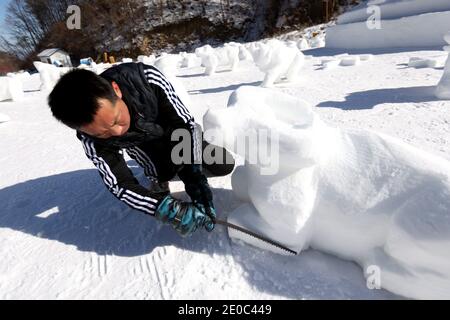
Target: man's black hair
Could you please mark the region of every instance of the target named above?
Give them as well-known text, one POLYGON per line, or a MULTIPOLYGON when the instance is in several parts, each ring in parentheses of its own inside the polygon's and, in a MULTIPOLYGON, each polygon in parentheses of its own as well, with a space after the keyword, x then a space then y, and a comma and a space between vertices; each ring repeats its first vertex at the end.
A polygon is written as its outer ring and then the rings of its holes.
POLYGON ((55 118, 71 128, 77 129, 82 126, 92 123, 99 108, 98 101, 99 98, 107 99, 113 103, 117 100, 117 96, 114 91, 111 84, 105 79, 90 71, 79 69, 75 69, 62 76, 48 97, 48 103, 55 118))

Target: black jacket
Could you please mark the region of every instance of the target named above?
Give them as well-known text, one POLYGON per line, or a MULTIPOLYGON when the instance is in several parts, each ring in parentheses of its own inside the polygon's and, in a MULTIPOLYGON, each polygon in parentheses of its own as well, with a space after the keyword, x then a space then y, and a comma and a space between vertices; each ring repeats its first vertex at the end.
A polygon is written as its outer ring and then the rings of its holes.
MULTIPOLYGON (((201 162, 201 127, 195 123, 189 111, 177 95, 173 87, 161 72, 152 66, 139 63, 124 63, 107 70, 100 75, 109 81, 115 81, 121 90, 123 99, 129 109, 131 121, 129 131, 122 136, 103 139, 97 138, 78 131, 77 136, 81 141, 87 156, 97 168, 107 188, 118 198, 133 208, 152 215, 161 199, 139 184, 124 160, 123 150, 143 168, 146 176, 153 180, 168 181, 179 171, 189 171, 193 164, 201 162), (158 172, 152 160, 156 158, 170 160, 170 149, 176 142, 171 141, 171 133, 178 128, 186 128, 191 134, 191 164, 167 166, 172 169, 164 172, 158 172), (151 159, 149 155, 149 149, 154 154, 160 151, 161 157, 157 154, 151 159)), ((188 175, 179 174, 180 178, 188 175)))

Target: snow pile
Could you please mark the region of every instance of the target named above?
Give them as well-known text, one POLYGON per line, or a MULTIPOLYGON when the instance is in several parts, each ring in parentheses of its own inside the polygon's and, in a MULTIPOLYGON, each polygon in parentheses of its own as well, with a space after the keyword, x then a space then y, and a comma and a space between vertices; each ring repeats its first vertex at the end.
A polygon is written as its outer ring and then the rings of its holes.
POLYGON ((122 61, 122 63, 129 63, 133 62, 133 59, 131 58, 123 58, 122 61))
MULTIPOLYGON (((420 150, 392 137, 363 129, 343 130, 326 126, 307 103, 276 91, 252 87, 241 87, 231 95, 227 109, 209 111, 204 117, 205 137, 213 143, 229 148, 245 158, 246 164, 235 169, 232 178, 233 192, 246 202, 231 213, 229 221, 268 236, 297 251, 312 247, 356 262, 366 270, 380 270, 380 285, 392 292, 413 298, 450 298, 450 172, 450 162, 420 150), (266 132, 266 139, 260 139, 244 148, 237 148, 238 141, 256 132, 266 132), (254 154, 270 147, 278 146, 278 152, 270 153, 271 161, 255 160, 254 154), (271 175, 262 174, 264 169, 278 163, 278 171, 271 175)), ((229 229, 230 236, 270 250, 274 248, 229 229)))
POLYGON ((440 99, 445 99, 450 100, 450 32, 448 32, 444 38, 448 45, 444 47, 445 51, 449 52, 449 57, 448 55, 447 60, 444 69, 444 74, 439 83, 436 89, 436 96, 440 99))
POLYGON ((0 77, 0 101, 12 99, 14 101, 20 101, 23 97, 23 89, 22 80, 23 76, 13 74, 6 77, 0 77))
POLYGON ((32 63, 38 71, 40 76, 41 82, 41 86, 40 90, 48 92, 52 90, 62 75, 71 70, 67 67, 61 67, 59 68, 53 65, 36 61, 32 63))
POLYGON ((304 64, 305 59, 303 53, 297 48, 296 44, 288 46, 280 40, 273 39, 264 43, 262 42, 254 43, 250 48, 250 53, 251 51, 255 63, 261 71, 265 73, 265 77, 262 86, 265 87, 271 87, 275 82, 280 80, 285 77, 288 82, 294 82, 298 80, 300 74, 300 70, 304 64))
POLYGON ((327 30, 326 39, 326 46, 330 48, 355 48, 359 49, 366 48, 405 47, 422 47, 443 45, 442 37, 450 28, 450 2, 446 0, 429 1, 419 0, 388 0, 384 1, 369 1, 353 10, 343 14, 338 19, 338 23, 327 30))
POLYGON ((239 62, 239 48, 235 45, 225 44, 223 47, 213 48, 209 45, 206 45, 195 50, 195 54, 202 59, 202 64, 205 68, 205 74, 210 75, 214 74, 219 66, 229 68, 230 71, 234 71, 237 67, 239 62))
POLYGON ((10 121, 10 117, 4 114, 0 113, 0 123, 6 122, 10 121))

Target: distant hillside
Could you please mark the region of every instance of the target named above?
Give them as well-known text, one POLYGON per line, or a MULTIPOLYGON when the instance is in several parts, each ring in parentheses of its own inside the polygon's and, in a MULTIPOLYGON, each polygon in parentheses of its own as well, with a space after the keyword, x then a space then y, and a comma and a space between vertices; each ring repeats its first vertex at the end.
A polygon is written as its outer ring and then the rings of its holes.
POLYGON ((230 41, 251 41, 273 36, 329 21, 344 7, 351 4, 357 4, 359 0, 133 0, 112 1, 108 0, 43 0, 37 1, 11 0, 7 15, 12 17, 7 24, 17 26, 12 37, 16 41, 5 46, 0 43, 0 48, 5 47, 25 61, 24 67, 30 67, 37 54, 43 49, 57 47, 69 52, 74 61, 89 56, 99 61, 105 51, 118 57, 135 57, 142 54, 157 54, 163 51, 175 53, 182 51, 190 51, 205 44, 217 45, 230 41), (70 30, 66 27, 67 7, 73 4, 79 5, 81 14, 81 28, 77 30, 70 30), (29 13, 23 16, 22 12, 29 13))

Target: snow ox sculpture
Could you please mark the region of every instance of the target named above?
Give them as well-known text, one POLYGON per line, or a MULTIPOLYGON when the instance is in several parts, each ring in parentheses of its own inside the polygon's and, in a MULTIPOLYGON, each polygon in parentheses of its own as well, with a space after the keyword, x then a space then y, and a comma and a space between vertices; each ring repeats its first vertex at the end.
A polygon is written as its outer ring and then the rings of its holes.
MULTIPOLYGON (((231 95, 227 109, 211 110, 204 117, 205 137, 211 142, 235 151, 247 160, 244 166, 237 167, 232 177, 233 192, 245 202, 229 215, 229 221, 268 236, 299 252, 310 247, 356 262, 366 270, 378 270, 380 286, 400 295, 415 298, 450 298, 450 162, 420 150, 392 137, 365 130, 343 130, 325 125, 306 102, 272 90, 253 87, 241 87, 231 95), (262 174, 262 168, 267 165, 257 161, 249 162, 249 155, 271 144, 278 144, 278 171, 269 175, 262 174), (247 152, 236 149, 236 140, 262 130, 277 133, 248 146, 247 152)), ((229 234, 260 247, 271 249, 260 242, 230 229, 229 234)))
POLYGON ((265 73, 265 77, 261 87, 269 87, 273 86, 275 82, 279 81, 283 78, 286 78, 288 82, 296 82, 299 78, 299 73, 304 63, 305 58, 302 52, 297 48, 296 44, 292 45, 288 45, 278 40, 273 39, 264 43, 262 42, 254 43, 249 49, 253 57, 255 63, 261 71, 265 73))
POLYGON ((195 54, 202 59, 202 64, 205 68, 205 74, 210 75, 214 74, 219 66, 223 66, 229 68, 231 72, 236 69, 239 63, 239 47, 232 45, 225 44, 223 47, 216 48, 212 48, 210 45, 206 45, 195 50, 195 54))

